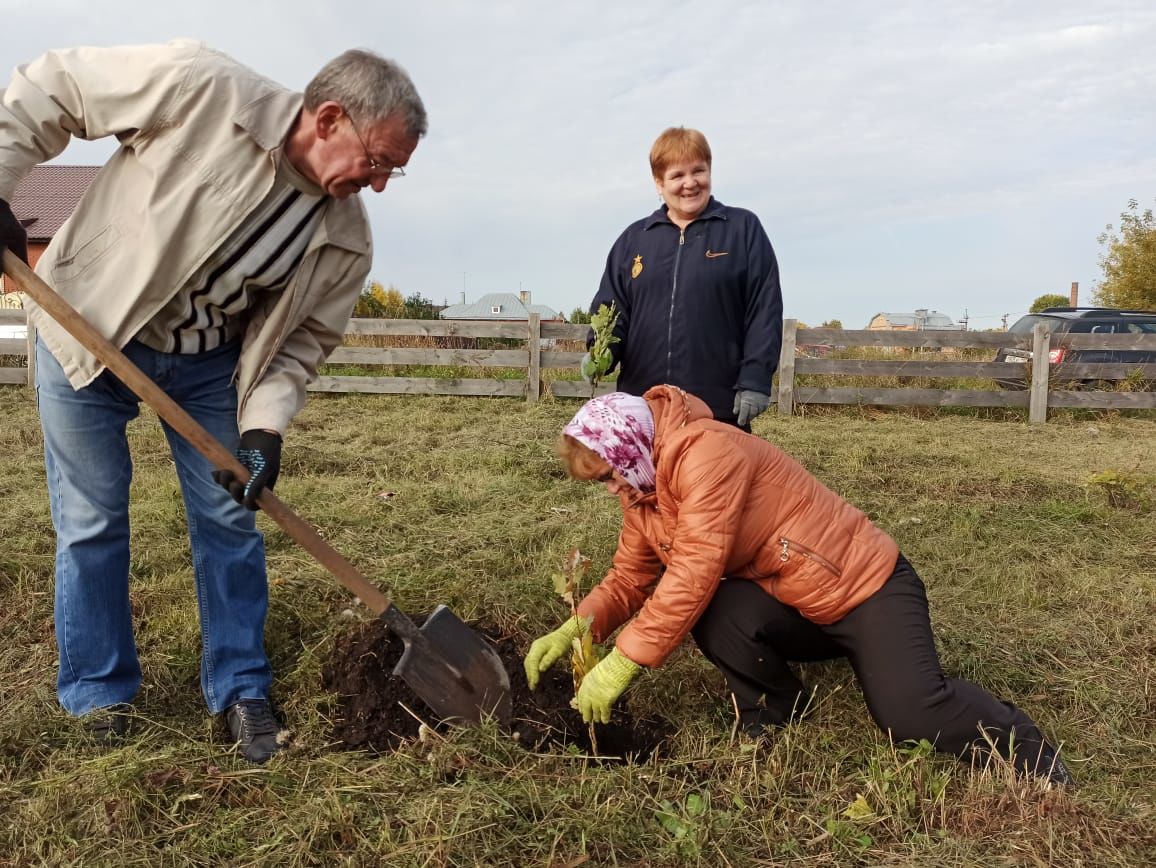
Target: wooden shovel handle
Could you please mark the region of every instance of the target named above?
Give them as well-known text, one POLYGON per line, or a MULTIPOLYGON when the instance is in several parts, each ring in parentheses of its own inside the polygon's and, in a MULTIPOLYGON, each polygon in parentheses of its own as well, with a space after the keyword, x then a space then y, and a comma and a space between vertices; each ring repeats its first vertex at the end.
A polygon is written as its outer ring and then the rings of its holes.
MULTIPOLYGON (((244 482, 250 475, 238 459, 153 382, 115 346, 98 332, 67 302, 11 251, 3 250, 3 273, 17 281, 35 302, 217 468, 230 470, 244 482)), ((372 584, 347 560, 323 539, 311 525, 299 516, 267 487, 256 499, 262 510, 333 575, 340 584, 359 597, 375 614, 382 615, 393 605, 390 598, 372 584)))

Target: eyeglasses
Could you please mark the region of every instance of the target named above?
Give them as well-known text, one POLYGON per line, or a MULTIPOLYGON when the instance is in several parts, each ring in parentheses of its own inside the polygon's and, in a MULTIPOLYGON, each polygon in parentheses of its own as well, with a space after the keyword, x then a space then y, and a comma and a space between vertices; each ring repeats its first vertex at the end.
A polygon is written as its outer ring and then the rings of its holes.
POLYGON ((391 167, 375 160, 368 150, 367 146, 351 117, 347 114, 350 121, 350 125, 363 149, 367 161, 370 169, 370 173, 375 175, 384 176, 390 179, 405 177, 406 173, 402 167, 391 167))

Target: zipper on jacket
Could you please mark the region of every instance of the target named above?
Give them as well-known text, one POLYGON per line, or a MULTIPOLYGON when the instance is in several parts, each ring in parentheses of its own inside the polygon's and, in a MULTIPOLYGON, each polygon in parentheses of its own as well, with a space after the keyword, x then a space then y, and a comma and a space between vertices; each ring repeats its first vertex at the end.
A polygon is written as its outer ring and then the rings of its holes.
POLYGON ((677 293, 678 272, 682 248, 685 242, 685 229, 680 229, 679 245, 677 250, 673 273, 672 291, 668 316, 668 338, 667 371, 666 378, 669 382, 672 376, 671 371, 673 320, 676 293, 677 293))
POLYGON ((789 561, 792 549, 802 556, 819 564, 838 577, 842 577, 842 571, 828 560, 812 550, 795 542, 791 541, 784 537, 779 540, 781 548, 779 560, 785 562, 789 561))

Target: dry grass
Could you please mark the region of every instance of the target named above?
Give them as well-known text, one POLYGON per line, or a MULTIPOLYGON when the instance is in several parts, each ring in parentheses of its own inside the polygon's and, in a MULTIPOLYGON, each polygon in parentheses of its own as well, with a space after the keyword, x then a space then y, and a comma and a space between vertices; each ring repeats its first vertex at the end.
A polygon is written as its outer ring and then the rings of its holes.
MULTIPOLYGON (((1144 418, 1066 416, 1040 429, 977 417, 872 411, 758 419, 754 431, 777 442, 895 535, 928 584, 945 666, 1023 705, 1067 750, 1079 787, 1059 792, 1014 780, 1002 766, 973 771, 917 747, 895 747, 873 729, 847 666, 835 663, 806 667, 819 699, 813 717, 765 742, 734 741, 720 677, 689 647, 632 687, 627 702, 636 713, 660 712, 678 726, 677 738, 662 757, 643 766, 600 766, 564 752, 530 756, 494 730, 460 732, 379 757, 338 752, 328 742, 333 700, 319 691, 319 673, 336 636, 364 617, 345 592, 274 527, 267 528, 272 598, 267 640, 277 675, 275 691, 293 729, 293 749, 264 769, 240 764, 202 706, 197 686, 198 638, 180 499, 159 428, 148 415, 130 428, 136 456, 133 593, 145 679, 137 738, 107 754, 87 745, 54 703, 53 552, 34 403, 27 389, 0 388, 0 767, 0 865, 366 865, 603 865, 1141 865, 1156 853, 1156 648, 1153 644, 1156 526, 1137 503, 1112 502, 1090 475, 1115 469, 1152 493, 1156 423, 1144 418)), ((564 480, 552 453, 553 438, 576 405, 552 401, 315 395, 289 437, 279 492, 371 577, 416 612, 442 602, 528 642, 563 616, 548 577, 575 545, 604 569, 615 544, 618 508, 597 488, 564 480)))

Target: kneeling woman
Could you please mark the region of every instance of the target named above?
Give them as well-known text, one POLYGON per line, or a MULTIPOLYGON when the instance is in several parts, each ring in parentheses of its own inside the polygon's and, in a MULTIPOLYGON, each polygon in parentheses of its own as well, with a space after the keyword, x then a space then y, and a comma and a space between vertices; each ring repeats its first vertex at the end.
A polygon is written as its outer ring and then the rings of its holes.
MULTIPOLYGON (((609 574, 581 602, 578 615, 590 620, 595 641, 602 641, 627 621, 612 652, 584 678, 576 702, 586 721, 608 722, 611 707, 642 667, 658 667, 690 632, 706 657, 723 672, 734 695, 743 728, 752 733, 789 721, 806 703, 803 687, 788 663, 848 657, 875 722, 895 740, 927 739, 942 751, 965 758, 992 745, 1019 770, 1059 783, 1070 783, 1069 772, 1032 720, 1022 711, 970 683, 944 676, 936 653, 924 585, 892 539, 857 509, 824 486, 798 463, 766 441, 713 419, 704 402, 673 386, 657 386, 639 397, 617 392, 588 401, 565 428, 558 448, 572 478, 602 482, 620 498, 625 520, 609 574)), ((572 620, 533 643, 524 662, 531 688, 543 672, 567 652, 579 626, 572 620)))

